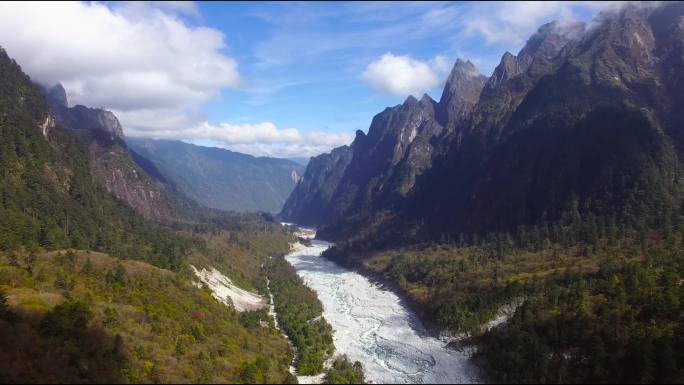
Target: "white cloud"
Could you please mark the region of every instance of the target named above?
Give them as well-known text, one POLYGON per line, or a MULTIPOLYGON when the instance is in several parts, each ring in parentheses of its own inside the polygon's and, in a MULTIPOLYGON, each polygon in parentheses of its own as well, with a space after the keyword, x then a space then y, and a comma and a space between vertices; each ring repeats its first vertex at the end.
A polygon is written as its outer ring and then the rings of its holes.
POLYGON ((519 1, 515 2, 475 3, 464 12, 460 20, 468 34, 477 34, 484 38, 486 44, 498 44, 512 46, 521 46, 540 25, 554 20, 559 21, 570 21, 578 19, 578 12, 582 10, 589 10, 593 11, 617 8, 623 6, 625 2, 619 1, 519 1))
MULTIPOLYGON (((132 131, 131 136, 149 137, 159 139, 168 139, 198 141, 208 141, 232 150, 257 155, 262 155, 282 157, 301 156, 311 156, 319 154, 341 145, 349 144, 353 138, 351 134, 345 133, 333 133, 314 131, 303 133, 294 128, 279 128, 271 122, 265 122, 254 124, 231 124, 227 123, 213 124, 206 121, 199 124, 182 129, 164 129, 162 125, 149 128, 150 130, 132 131)), ((174 121, 172 116, 169 125, 176 128, 181 122, 174 121)))
POLYGON ((155 108, 180 108, 208 101, 223 88, 239 86, 240 78, 236 61, 224 53, 227 47, 222 33, 214 29, 189 26, 177 14, 198 15, 197 5, 171 2, 161 3, 126 3, 109 6, 99 3, 25 3, 0 3, 0 43, 34 80, 47 85, 63 82, 71 102, 126 111, 155 108))
POLYGON ((409 56, 396 56, 391 53, 386 53, 381 58, 370 63, 362 74, 362 78, 374 88, 378 90, 400 96, 406 96, 410 94, 418 96, 442 83, 437 73, 441 71, 444 66, 444 58, 440 57, 434 59, 432 63, 422 61, 414 59, 409 56))

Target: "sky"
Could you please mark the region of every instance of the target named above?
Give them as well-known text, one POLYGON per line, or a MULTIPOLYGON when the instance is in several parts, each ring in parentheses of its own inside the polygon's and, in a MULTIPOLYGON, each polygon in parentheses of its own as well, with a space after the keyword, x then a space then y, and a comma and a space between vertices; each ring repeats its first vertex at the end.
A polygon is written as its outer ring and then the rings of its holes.
POLYGON ((617 7, 617 2, 325 2, 303 3, 134 2, 4 3, 0 3, 0 44, 36 82, 45 85, 64 84, 71 105, 80 104, 112 110, 121 122, 126 136, 182 140, 197 144, 221 147, 258 156, 309 157, 351 142, 356 130, 367 131, 373 116, 387 107, 402 103, 410 94, 419 98, 425 92, 438 101, 444 82, 457 57, 470 60, 488 77, 506 51, 516 54, 540 25, 553 20, 589 20, 603 9, 617 7))

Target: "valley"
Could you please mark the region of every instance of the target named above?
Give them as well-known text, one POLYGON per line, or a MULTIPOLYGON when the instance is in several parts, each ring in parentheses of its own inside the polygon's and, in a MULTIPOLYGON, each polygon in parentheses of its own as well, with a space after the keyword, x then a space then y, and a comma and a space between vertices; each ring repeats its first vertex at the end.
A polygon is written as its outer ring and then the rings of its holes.
POLYGON ((361 275, 337 265, 320 256, 331 244, 315 239, 309 247, 297 242, 290 253, 284 258, 293 265, 306 284, 316 292, 324 307, 323 316, 333 327, 333 340, 337 354, 344 354, 352 361, 362 361, 366 380, 370 383, 465 383, 480 382, 481 378, 468 353, 457 351, 446 346, 448 342, 430 336, 414 313, 406 307, 396 295, 380 288, 361 275))
POLYGON ((328 3, 288 3, 80 2, 33 8, 20 3, 0 4, 0 35, 0 383, 106 383, 684 383, 684 2, 676 2, 328 3))

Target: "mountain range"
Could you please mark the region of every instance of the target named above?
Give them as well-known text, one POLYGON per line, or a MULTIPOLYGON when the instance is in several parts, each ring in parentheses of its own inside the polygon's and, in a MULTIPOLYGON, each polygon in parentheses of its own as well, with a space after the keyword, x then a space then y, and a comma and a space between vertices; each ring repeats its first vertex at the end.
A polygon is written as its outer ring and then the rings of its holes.
POLYGON ((516 55, 506 52, 490 77, 482 76, 471 62, 460 59, 455 63, 438 103, 425 94, 419 101, 410 95, 403 104, 388 108, 374 117, 366 134, 359 130, 351 144, 311 159, 302 179, 282 209, 283 220, 321 227, 319 235, 337 242, 350 242, 369 248, 473 234, 513 231, 518 227, 565 222, 574 215, 595 215, 633 222, 636 217, 648 222, 680 205, 683 144, 681 128, 684 27, 682 23, 683 4, 677 3, 656 7, 629 5, 619 11, 602 13, 591 24, 551 22, 539 28, 516 55))
POLYGON ((277 213, 301 177, 304 167, 298 163, 290 160, 264 157, 256 157, 219 148, 198 146, 178 141, 127 138, 126 142, 130 148, 139 157, 149 160, 163 177, 167 181, 176 186, 180 192, 202 205, 210 208, 243 212, 258 211, 277 213))

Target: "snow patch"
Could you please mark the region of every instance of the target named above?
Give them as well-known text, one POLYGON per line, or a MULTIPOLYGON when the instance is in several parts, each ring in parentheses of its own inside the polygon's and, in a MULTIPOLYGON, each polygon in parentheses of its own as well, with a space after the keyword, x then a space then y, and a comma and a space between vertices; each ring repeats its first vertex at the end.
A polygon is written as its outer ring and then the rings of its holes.
MULTIPOLYGON (((216 299, 228 306, 232 305, 238 312, 257 310, 269 306, 262 296, 244 289, 237 287, 230 279, 214 268, 204 269, 199 270, 194 266, 190 265, 194 273, 199 278, 201 282, 207 285, 216 299)), ((196 282, 194 286, 201 287, 201 284, 196 282)))

